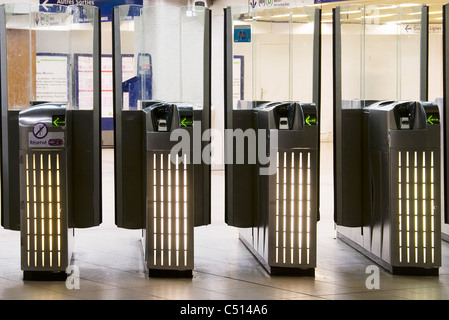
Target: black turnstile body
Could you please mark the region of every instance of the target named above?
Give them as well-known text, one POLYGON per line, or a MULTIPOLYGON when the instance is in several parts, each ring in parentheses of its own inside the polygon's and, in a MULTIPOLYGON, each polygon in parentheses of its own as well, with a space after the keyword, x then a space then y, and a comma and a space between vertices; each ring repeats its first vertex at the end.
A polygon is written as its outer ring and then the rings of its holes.
POLYGON ((240 238, 248 247, 271 274, 313 275, 316 264, 316 226, 318 219, 319 127, 317 122, 318 111, 315 105, 293 102, 251 102, 247 104, 255 108, 244 110, 234 110, 234 127, 241 129, 251 129, 258 133, 256 139, 257 150, 249 147, 253 142, 248 141, 243 149, 238 148, 239 144, 235 141, 233 153, 236 157, 243 152, 247 155, 243 163, 236 162, 226 172, 226 184, 227 190, 226 205, 227 223, 239 227, 240 238), (251 164, 250 154, 257 151, 257 160, 251 164), (252 123, 249 127, 243 126, 252 123))
POLYGON ((334 123, 334 218, 338 237, 389 271, 394 274, 438 275, 441 259, 441 139, 440 113, 437 103, 428 101, 428 6, 419 4, 409 6, 357 5, 350 4, 333 8, 334 123), (388 16, 400 15, 403 20, 413 16, 420 23, 420 31, 412 35, 400 30, 392 32, 388 27, 388 16), (390 10, 376 20, 370 13, 377 10, 390 10))
POLYGON ((359 101, 351 105, 358 104, 358 108, 341 108, 341 122, 337 130, 339 134, 335 144, 336 151, 335 182, 335 220, 337 224, 338 237, 351 244, 355 241, 367 255, 393 273, 411 273, 438 274, 438 268, 441 264, 441 245, 440 214, 441 210, 440 137, 439 109, 436 103, 413 101, 384 101, 367 103, 363 109, 359 105, 364 103, 359 101))

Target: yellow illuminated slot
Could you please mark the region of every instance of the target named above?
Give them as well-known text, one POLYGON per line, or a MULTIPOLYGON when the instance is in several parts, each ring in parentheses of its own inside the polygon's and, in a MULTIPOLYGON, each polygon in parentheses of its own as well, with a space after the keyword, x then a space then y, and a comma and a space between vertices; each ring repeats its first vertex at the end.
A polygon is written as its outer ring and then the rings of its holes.
POLYGON ((41 154, 40 161, 41 171, 40 169, 41 173, 41 186, 45 185, 44 184, 44 180, 43 167, 43 154, 41 154))
MULTIPOLYGON (((433 234, 434 230, 434 215, 431 215, 431 231, 433 234)), ((433 202, 432 200, 432 204, 433 206, 433 202)))
POLYGON ((29 177, 28 173, 29 165, 29 158, 28 153, 25 157, 26 161, 25 159, 26 165, 26 173, 27 171, 26 180, 26 184, 29 185, 29 177))
POLYGON ((153 220, 153 226, 154 232, 153 230, 154 238, 154 244, 156 247, 156 242, 157 226, 157 222, 156 215, 153 220))
MULTIPOLYGON (((155 200, 153 203, 153 217, 156 218, 157 216, 157 203, 155 200)), ((154 223, 154 227, 156 231, 156 223, 154 223)))
POLYGON ((155 185, 157 184, 156 169, 156 154, 154 154, 153 157, 153 184, 155 185))
POLYGON ((399 233, 398 237, 399 251, 399 261, 402 262, 402 238, 401 234, 402 228, 402 188, 402 165, 401 167, 402 161, 402 154, 400 150, 398 153, 398 205, 398 209, 399 213, 398 218, 399 233))

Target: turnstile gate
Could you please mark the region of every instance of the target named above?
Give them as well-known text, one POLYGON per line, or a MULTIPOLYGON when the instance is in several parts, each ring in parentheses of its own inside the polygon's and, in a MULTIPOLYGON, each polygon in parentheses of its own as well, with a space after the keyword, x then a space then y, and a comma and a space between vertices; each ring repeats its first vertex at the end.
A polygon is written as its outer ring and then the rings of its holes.
POLYGON ((270 274, 299 275, 314 276, 316 264, 316 226, 319 219, 319 164, 320 136, 319 85, 320 51, 319 10, 311 7, 276 8, 247 12, 247 8, 228 7, 225 11, 225 122, 226 134, 225 139, 225 220, 227 224, 239 228, 239 237, 270 274), (283 93, 273 92, 269 94, 273 81, 269 87, 263 87, 263 69, 279 72, 276 82, 284 84, 283 93), (264 54, 285 55, 290 68, 284 68, 281 62, 261 59, 264 54), (292 97, 302 98, 309 103, 294 101, 292 97), (310 80, 304 87, 298 84, 305 79, 310 80), (241 81, 236 92, 237 78, 241 81), (299 70, 303 79, 297 79, 299 70), (306 43, 307 48, 299 48, 306 43), (252 72, 247 72, 247 64, 252 72), (234 66, 245 64, 239 68, 234 66))
POLYGON ((101 139, 100 116, 100 44, 99 39, 100 18, 98 8, 87 6, 67 6, 50 5, 46 7, 17 4, 0 5, 1 76, 2 162, 2 225, 8 229, 21 231, 21 265, 25 280, 61 280, 66 278, 66 269, 72 262, 74 228, 92 227, 101 224, 101 139), (75 97, 79 92, 72 76, 76 70, 72 70, 70 61, 74 59, 78 48, 70 42, 72 33, 83 32, 89 41, 86 45, 92 57, 90 66, 93 74, 90 84, 93 94, 90 99, 84 98, 81 103, 75 97), (61 58, 50 60, 59 63, 57 72, 40 69, 43 55, 56 56, 61 58), (43 45, 41 41, 51 39, 51 35, 64 37, 64 41, 43 45), (67 82, 52 82, 41 78, 48 74, 63 78, 67 82), (26 77, 12 75, 20 63, 26 77), (79 22, 88 27, 89 32, 79 31, 79 22), (22 65, 22 57, 29 61, 22 65))
POLYGON ((413 35, 384 32, 388 26, 381 20, 370 19, 368 13, 383 8, 348 5, 334 9, 334 197, 334 218, 338 237, 364 254, 375 262, 394 274, 438 275, 438 269, 441 265, 441 152, 440 112, 437 103, 427 101, 427 6, 417 5, 408 7, 392 6, 386 14, 395 13, 403 18, 411 15, 421 21, 420 34, 413 35), (407 59, 408 75, 399 72, 403 66, 401 45, 420 49, 412 70, 407 59), (412 97, 416 99, 396 99, 395 95, 412 97), (385 64, 371 64, 373 60, 384 60, 385 64), (375 97, 395 97, 392 99, 369 99, 375 97), (392 58, 390 51, 397 51, 398 55, 392 58), (399 67, 395 69, 384 68, 395 64, 399 67), (354 67, 354 62, 359 63, 360 70, 354 67))
MULTIPOLYGON (((115 97, 114 104, 115 138, 116 222, 117 226, 130 229, 142 229, 146 266, 151 277, 165 276, 170 277, 192 277, 194 265, 194 227, 210 224, 210 159, 203 159, 203 151, 210 142, 210 138, 204 138, 204 134, 210 127, 210 11, 203 7, 179 7, 163 6, 153 7, 131 6, 119 6, 114 9, 114 88, 115 97), (139 40, 134 44, 143 50, 137 55, 151 57, 152 83, 142 80, 142 90, 137 93, 137 109, 126 105, 121 91, 123 79, 121 56, 129 49, 122 41, 131 20, 134 25, 134 37, 139 40), (160 36, 165 32, 180 41, 170 41, 171 51, 167 53, 165 49, 167 39, 160 36), (144 85, 151 85, 152 101, 148 96, 149 90, 144 85), (146 38, 139 38, 138 34, 145 34, 146 38)), ((135 77, 144 77, 143 73, 135 77)))

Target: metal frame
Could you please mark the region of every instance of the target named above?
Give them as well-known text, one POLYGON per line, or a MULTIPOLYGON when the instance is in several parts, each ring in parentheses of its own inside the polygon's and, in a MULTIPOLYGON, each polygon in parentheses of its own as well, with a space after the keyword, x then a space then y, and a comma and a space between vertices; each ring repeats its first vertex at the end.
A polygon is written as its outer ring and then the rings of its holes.
POLYGON ((446 126, 449 122, 449 112, 447 111, 449 107, 449 29, 449 4, 445 4, 443 7, 443 42, 442 40, 443 48, 443 101, 442 108, 443 130, 442 140, 443 150, 442 149, 443 157, 443 173, 442 177, 443 181, 444 197, 444 203, 442 213, 442 239, 449 242, 449 184, 448 180, 449 166, 448 164, 449 160, 449 131, 446 126))

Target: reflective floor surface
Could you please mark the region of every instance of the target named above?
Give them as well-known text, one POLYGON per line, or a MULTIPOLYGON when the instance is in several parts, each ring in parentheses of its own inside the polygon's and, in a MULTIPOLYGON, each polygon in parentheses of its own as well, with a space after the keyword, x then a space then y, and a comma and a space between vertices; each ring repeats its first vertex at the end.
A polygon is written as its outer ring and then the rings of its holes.
POLYGON ((79 289, 68 290, 64 282, 42 282, 24 281, 20 265, 20 253, 19 232, 0 229, 0 299, 42 300, 101 299, 116 300, 286 300, 362 300, 379 299, 388 300, 429 299, 436 300, 449 299, 449 243, 442 242, 443 265, 437 277, 404 276, 394 275, 380 268, 379 289, 370 289, 365 285, 369 275, 366 270, 373 262, 335 237, 333 218, 332 155, 332 143, 322 143, 321 194, 321 220, 318 224, 317 266, 314 277, 298 277, 270 276, 240 241, 237 230, 224 224, 224 172, 214 170, 212 180, 212 225, 195 228, 195 246, 193 279, 149 278, 144 266, 141 244, 141 231, 120 229, 114 225, 113 172, 113 149, 103 149, 103 187, 104 193, 103 222, 100 227, 76 230, 74 253, 74 264, 79 267, 80 275, 79 289))

